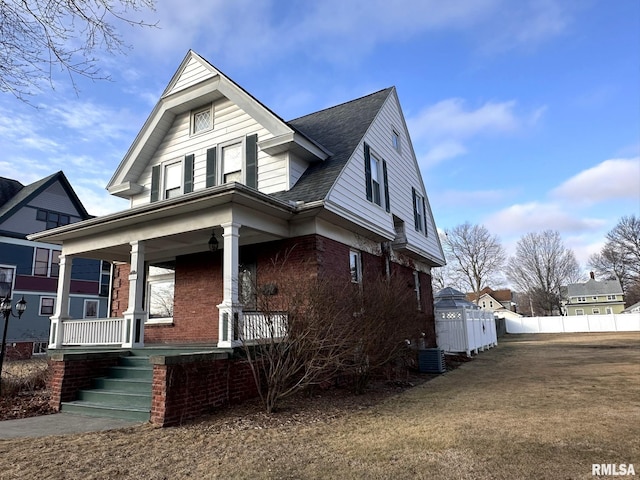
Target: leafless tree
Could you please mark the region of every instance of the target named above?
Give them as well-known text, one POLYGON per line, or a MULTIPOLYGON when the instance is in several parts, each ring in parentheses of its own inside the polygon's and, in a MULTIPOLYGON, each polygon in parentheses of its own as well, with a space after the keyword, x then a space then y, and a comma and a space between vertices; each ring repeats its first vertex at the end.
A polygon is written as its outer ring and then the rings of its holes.
POLYGON ((466 290, 476 293, 476 298, 479 298, 481 290, 492 282, 500 282, 503 267, 506 260, 506 253, 497 236, 490 233, 487 228, 482 225, 472 225, 468 222, 445 231, 444 246, 448 261, 451 265, 451 273, 453 277, 461 279, 466 290))
POLYGON ((67 73, 75 89, 75 77, 80 76, 92 79, 105 79, 97 65, 97 51, 113 54, 124 52, 125 46, 115 27, 119 22, 133 26, 150 26, 146 22, 131 18, 135 13, 145 9, 153 9, 155 0, 2 0, 0 6, 0 91, 9 92, 18 98, 26 101, 29 95, 38 90, 43 80, 53 87, 55 70, 67 73))
POLYGON ((629 305, 634 303, 640 299, 640 295, 636 294, 640 289, 640 218, 632 215, 621 217, 617 224, 606 236, 607 240, 600 253, 592 255, 589 260, 589 266, 601 277, 607 279, 616 279, 620 282, 625 293, 625 297, 629 305))
POLYGON ((283 399, 305 387, 333 382, 338 377, 349 380, 355 393, 362 393, 372 375, 389 367, 388 373, 410 354, 409 343, 414 345, 426 329, 420 322, 417 299, 412 281, 394 276, 369 278, 362 285, 334 278, 320 278, 303 264, 293 265, 286 253, 281 259, 275 258, 270 267, 261 266, 255 290, 257 313, 245 313, 240 338, 267 412, 273 412, 283 399))
POLYGON ((515 256, 509 259, 507 274, 514 286, 522 292, 528 294, 531 305, 531 310, 542 315, 552 315, 560 311, 561 301, 561 287, 576 282, 580 279, 580 268, 572 250, 565 247, 558 231, 547 230, 539 233, 529 233, 525 235, 518 241, 515 256))

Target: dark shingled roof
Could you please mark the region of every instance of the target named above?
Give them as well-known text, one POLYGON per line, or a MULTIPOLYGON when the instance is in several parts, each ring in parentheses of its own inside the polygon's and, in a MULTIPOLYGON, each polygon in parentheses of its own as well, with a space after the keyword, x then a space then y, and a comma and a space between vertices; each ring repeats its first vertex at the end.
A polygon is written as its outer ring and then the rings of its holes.
POLYGON ((283 200, 311 202, 325 199, 330 189, 361 140, 382 106, 395 87, 390 87, 363 97, 289 121, 287 124, 309 138, 321 145, 333 155, 324 161, 311 165, 300 178, 293 188, 288 191, 272 194, 277 198, 283 200))
POLYGON ((0 208, 2 207, 18 193, 23 187, 21 183, 15 180, 2 177, 0 177, 0 208))

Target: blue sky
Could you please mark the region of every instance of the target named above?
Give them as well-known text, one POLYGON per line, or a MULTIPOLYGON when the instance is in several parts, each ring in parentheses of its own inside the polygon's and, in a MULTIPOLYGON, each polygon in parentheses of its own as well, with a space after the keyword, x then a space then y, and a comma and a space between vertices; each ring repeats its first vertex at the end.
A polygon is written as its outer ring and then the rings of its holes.
POLYGON ((90 82, 78 77, 78 95, 63 74, 55 79, 55 91, 46 88, 31 100, 37 109, 3 93, 0 97, 0 175, 28 183, 62 169, 91 214, 98 215, 126 208, 127 202, 107 194, 105 186, 188 49, 192 48, 286 120, 396 85, 438 227, 445 230, 466 221, 485 225, 512 252, 516 241, 527 232, 557 229, 582 264, 603 245, 605 235, 622 215, 640 214, 640 2, 633 0, 331 0, 316 2, 285 0, 236 0, 232 1, 158 0, 156 11, 141 14, 145 20, 158 23, 158 28, 136 29, 121 26, 122 39, 133 48, 124 56, 103 56, 99 66, 113 81, 90 82))

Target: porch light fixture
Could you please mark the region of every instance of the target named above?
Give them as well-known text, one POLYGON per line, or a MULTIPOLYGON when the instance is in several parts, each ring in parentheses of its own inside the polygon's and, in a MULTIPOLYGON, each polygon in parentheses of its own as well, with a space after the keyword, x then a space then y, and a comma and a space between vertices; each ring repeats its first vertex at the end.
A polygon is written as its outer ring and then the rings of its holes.
POLYGON ((208 247, 210 252, 216 252, 218 249, 219 244, 215 236, 215 231, 212 231, 211 237, 210 238, 208 242, 208 247))
MULTIPOLYGON (((6 347, 6 340, 9 318, 12 316, 20 319, 22 315, 25 312, 27 304, 23 296, 21 300, 17 302, 15 307, 17 315, 13 313, 12 308, 11 300, 7 295, 0 303, 0 312, 4 318, 4 327, 0 353, 0 374, 1 376, 6 347)), ((1 394, 1 380, 0 382, 0 396, 1 394)))

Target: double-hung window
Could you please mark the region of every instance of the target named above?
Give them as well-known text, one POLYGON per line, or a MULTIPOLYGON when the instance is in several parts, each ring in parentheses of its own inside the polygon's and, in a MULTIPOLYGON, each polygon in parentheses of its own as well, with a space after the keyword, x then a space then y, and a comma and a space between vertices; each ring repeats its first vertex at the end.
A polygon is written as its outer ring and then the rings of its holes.
POLYGON ((12 298, 15 279, 15 274, 16 268, 13 266, 0 265, 0 298, 4 298, 7 297, 12 298))
POLYGON ((59 264, 60 250, 51 250, 47 248, 36 248, 34 257, 33 272, 33 276, 58 277, 59 275, 59 264))
POLYGON ((55 302, 55 297, 40 297, 40 301, 39 314, 41 316, 51 316, 54 314, 55 302))
POLYGON ((242 147, 242 141, 221 147, 222 183, 236 182, 241 183, 242 181, 242 166, 243 162, 242 147))
POLYGON ((182 193, 182 163, 179 161, 164 166, 164 186, 163 190, 165 199, 174 198, 178 196, 182 193))
POLYGON ((427 228, 426 205, 424 196, 420 195, 415 188, 412 187, 412 199, 413 203, 414 223, 415 230, 424 234, 427 235, 428 231, 427 228))
POLYGON ((151 202, 163 199, 170 199, 193 191, 194 177, 194 154, 188 154, 182 159, 177 159, 152 167, 151 184, 151 202))
POLYGON ((384 208, 388 212, 390 212, 390 202, 388 180, 387 165, 386 161, 382 159, 375 153, 371 149, 369 145, 365 143, 364 148, 365 174, 365 187, 367 200, 384 208))

